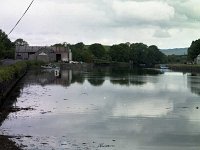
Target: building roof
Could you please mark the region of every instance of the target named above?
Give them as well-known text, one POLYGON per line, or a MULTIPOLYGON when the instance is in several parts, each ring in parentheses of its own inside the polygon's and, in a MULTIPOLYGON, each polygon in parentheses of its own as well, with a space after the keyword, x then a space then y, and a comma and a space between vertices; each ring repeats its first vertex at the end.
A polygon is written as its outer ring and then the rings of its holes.
POLYGON ((37 46, 16 46, 15 51, 18 52, 36 52, 43 47, 37 46))
POLYGON ((53 52, 58 53, 67 52, 71 50, 69 48, 61 47, 57 47, 43 46, 16 46, 15 51, 19 53, 22 53, 35 52, 35 53, 43 49, 49 50, 51 51, 55 51, 53 52))

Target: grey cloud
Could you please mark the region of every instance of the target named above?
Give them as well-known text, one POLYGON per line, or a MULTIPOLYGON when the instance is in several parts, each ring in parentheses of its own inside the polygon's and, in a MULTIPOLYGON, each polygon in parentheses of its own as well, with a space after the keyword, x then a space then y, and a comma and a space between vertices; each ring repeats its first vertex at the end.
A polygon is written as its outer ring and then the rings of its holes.
MULTIPOLYGON (((189 45, 184 44, 186 40, 193 41, 195 36, 191 33, 188 37, 188 29, 195 32, 195 34, 199 27, 199 17, 200 12, 198 8, 200 1, 196 0, 119 0, 43 0, 41 1, 35 1, 31 9, 30 10, 16 29, 11 36, 11 39, 14 40, 22 35, 21 38, 28 39, 30 44, 35 44, 42 45, 51 44, 60 41, 66 41, 74 43, 80 41, 87 43, 98 42, 105 44, 111 44, 128 41, 133 42, 141 42, 153 44, 158 44, 158 46, 169 46, 169 43, 175 43, 170 41, 174 41, 175 37, 174 30, 179 30, 182 34, 183 47, 187 47, 189 45), (163 41, 156 43, 154 37, 169 37, 169 42, 163 41), (170 35, 165 31, 158 31, 158 29, 166 29, 170 30, 170 35), (46 44, 45 42, 34 39, 48 39, 46 44), (28 35, 29 31, 34 34, 28 35)), ((24 0, 20 0, 17 2, 10 0, 8 0, 1 3, 0 10, 0 28, 7 32, 9 31, 19 17, 23 12, 29 3, 24 0), (13 11, 8 11, 11 6, 13 11)), ((178 46, 173 44, 169 47, 176 47, 178 46)))
POLYGON ((160 30, 156 30, 153 36, 159 38, 167 38, 171 37, 171 36, 167 30, 163 30, 159 29, 160 30))

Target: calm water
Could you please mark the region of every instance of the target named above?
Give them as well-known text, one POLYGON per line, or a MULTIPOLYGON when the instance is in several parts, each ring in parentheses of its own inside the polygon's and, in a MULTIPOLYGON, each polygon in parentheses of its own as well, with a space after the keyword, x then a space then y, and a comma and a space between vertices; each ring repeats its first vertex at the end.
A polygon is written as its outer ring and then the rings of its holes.
POLYGON ((34 110, 24 110, 9 114, 8 118, 4 121, 0 129, 1 134, 15 136, 12 140, 27 146, 23 149, 32 149, 47 150, 52 149, 89 150, 199 150, 200 146, 200 107, 200 80, 200 76, 175 72, 162 72, 150 70, 140 70, 134 69, 130 70, 108 69, 109 68, 99 69, 97 68, 92 71, 79 71, 63 70, 60 77, 55 77, 53 72, 43 71, 32 71, 19 83, 20 91, 13 106, 21 108, 31 108, 34 110))

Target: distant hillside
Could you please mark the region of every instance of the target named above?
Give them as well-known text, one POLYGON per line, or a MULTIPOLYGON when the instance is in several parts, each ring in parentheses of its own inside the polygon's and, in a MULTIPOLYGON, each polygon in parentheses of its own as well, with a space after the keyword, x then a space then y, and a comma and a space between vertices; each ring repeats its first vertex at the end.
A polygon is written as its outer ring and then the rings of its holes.
POLYGON ((175 48, 173 49, 161 49, 161 53, 162 52, 166 55, 174 55, 172 54, 177 55, 187 55, 187 52, 188 48, 175 48))

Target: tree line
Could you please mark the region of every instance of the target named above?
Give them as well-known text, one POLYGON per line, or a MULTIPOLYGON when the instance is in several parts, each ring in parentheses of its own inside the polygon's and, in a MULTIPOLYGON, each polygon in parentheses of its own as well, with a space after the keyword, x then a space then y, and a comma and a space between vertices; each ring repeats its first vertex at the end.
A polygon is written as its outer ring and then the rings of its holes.
MULTIPOLYGON (((81 43, 73 44, 69 44, 65 43, 59 44, 59 43, 52 46, 67 46, 71 49, 74 62, 75 61, 92 63, 95 62, 124 62, 131 63, 136 65, 140 64, 144 64, 150 66, 152 65, 166 62, 166 57, 163 53, 159 51, 158 47, 154 45, 148 46, 146 44, 140 43, 125 43, 117 44, 110 46, 105 46, 101 44, 97 43, 89 45, 85 45, 84 43, 80 42, 81 43)), ((0 59, 10 58, 14 58, 15 52, 15 46, 18 45, 28 45, 28 43, 22 39, 18 39, 13 42, 9 39, 5 32, 4 33, 1 29, 0 32, 0 59)))
MULTIPOLYGON (((85 44, 81 42, 74 44, 69 44, 65 42, 63 43, 54 44, 53 46, 67 46, 71 49, 73 57, 73 61, 79 61, 92 63, 93 62, 124 62, 131 63, 136 65, 140 64, 144 64, 149 66, 162 63, 185 63, 188 61, 194 61, 196 57, 200 54, 200 39, 197 40, 192 42, 190 47, 188 49, 188 55, 186 56, 177 56, 175 55, 167 56, 160 51, 157 46, 153 45, 149 46, 143 43, 132 43, 126 42, 128 43, 115 44, 111 46, 107 46, 97 43, 96 43, 89 45, 85 45, 85 44)), ((7 34, 0 29, 0 59, 10 58, 14 58, 15 54, 15 46, 18 45, 28 45, 28 42, 20 38, 16 40, 13 42, 8 38, 7 34)))
POLYGON ((90 45, 83 45, 85 44, 81 42, 73 45, 68 44, 68 45, 72 51, 74 61, 93 62, 97 60, 103 61, 102 60, 110 62, 124 62, 131 63, 136 65, 140 64, 144 64, 149 66, 162 63, 166 63, 166 56, 159 50, 157 46, 154 45, 148 46, 146 44, 140 43, 135 43, 129 44, 131 43, 125 43, 117 44, 110 46, 105 46, 101 44, 97 43, 90 45))

